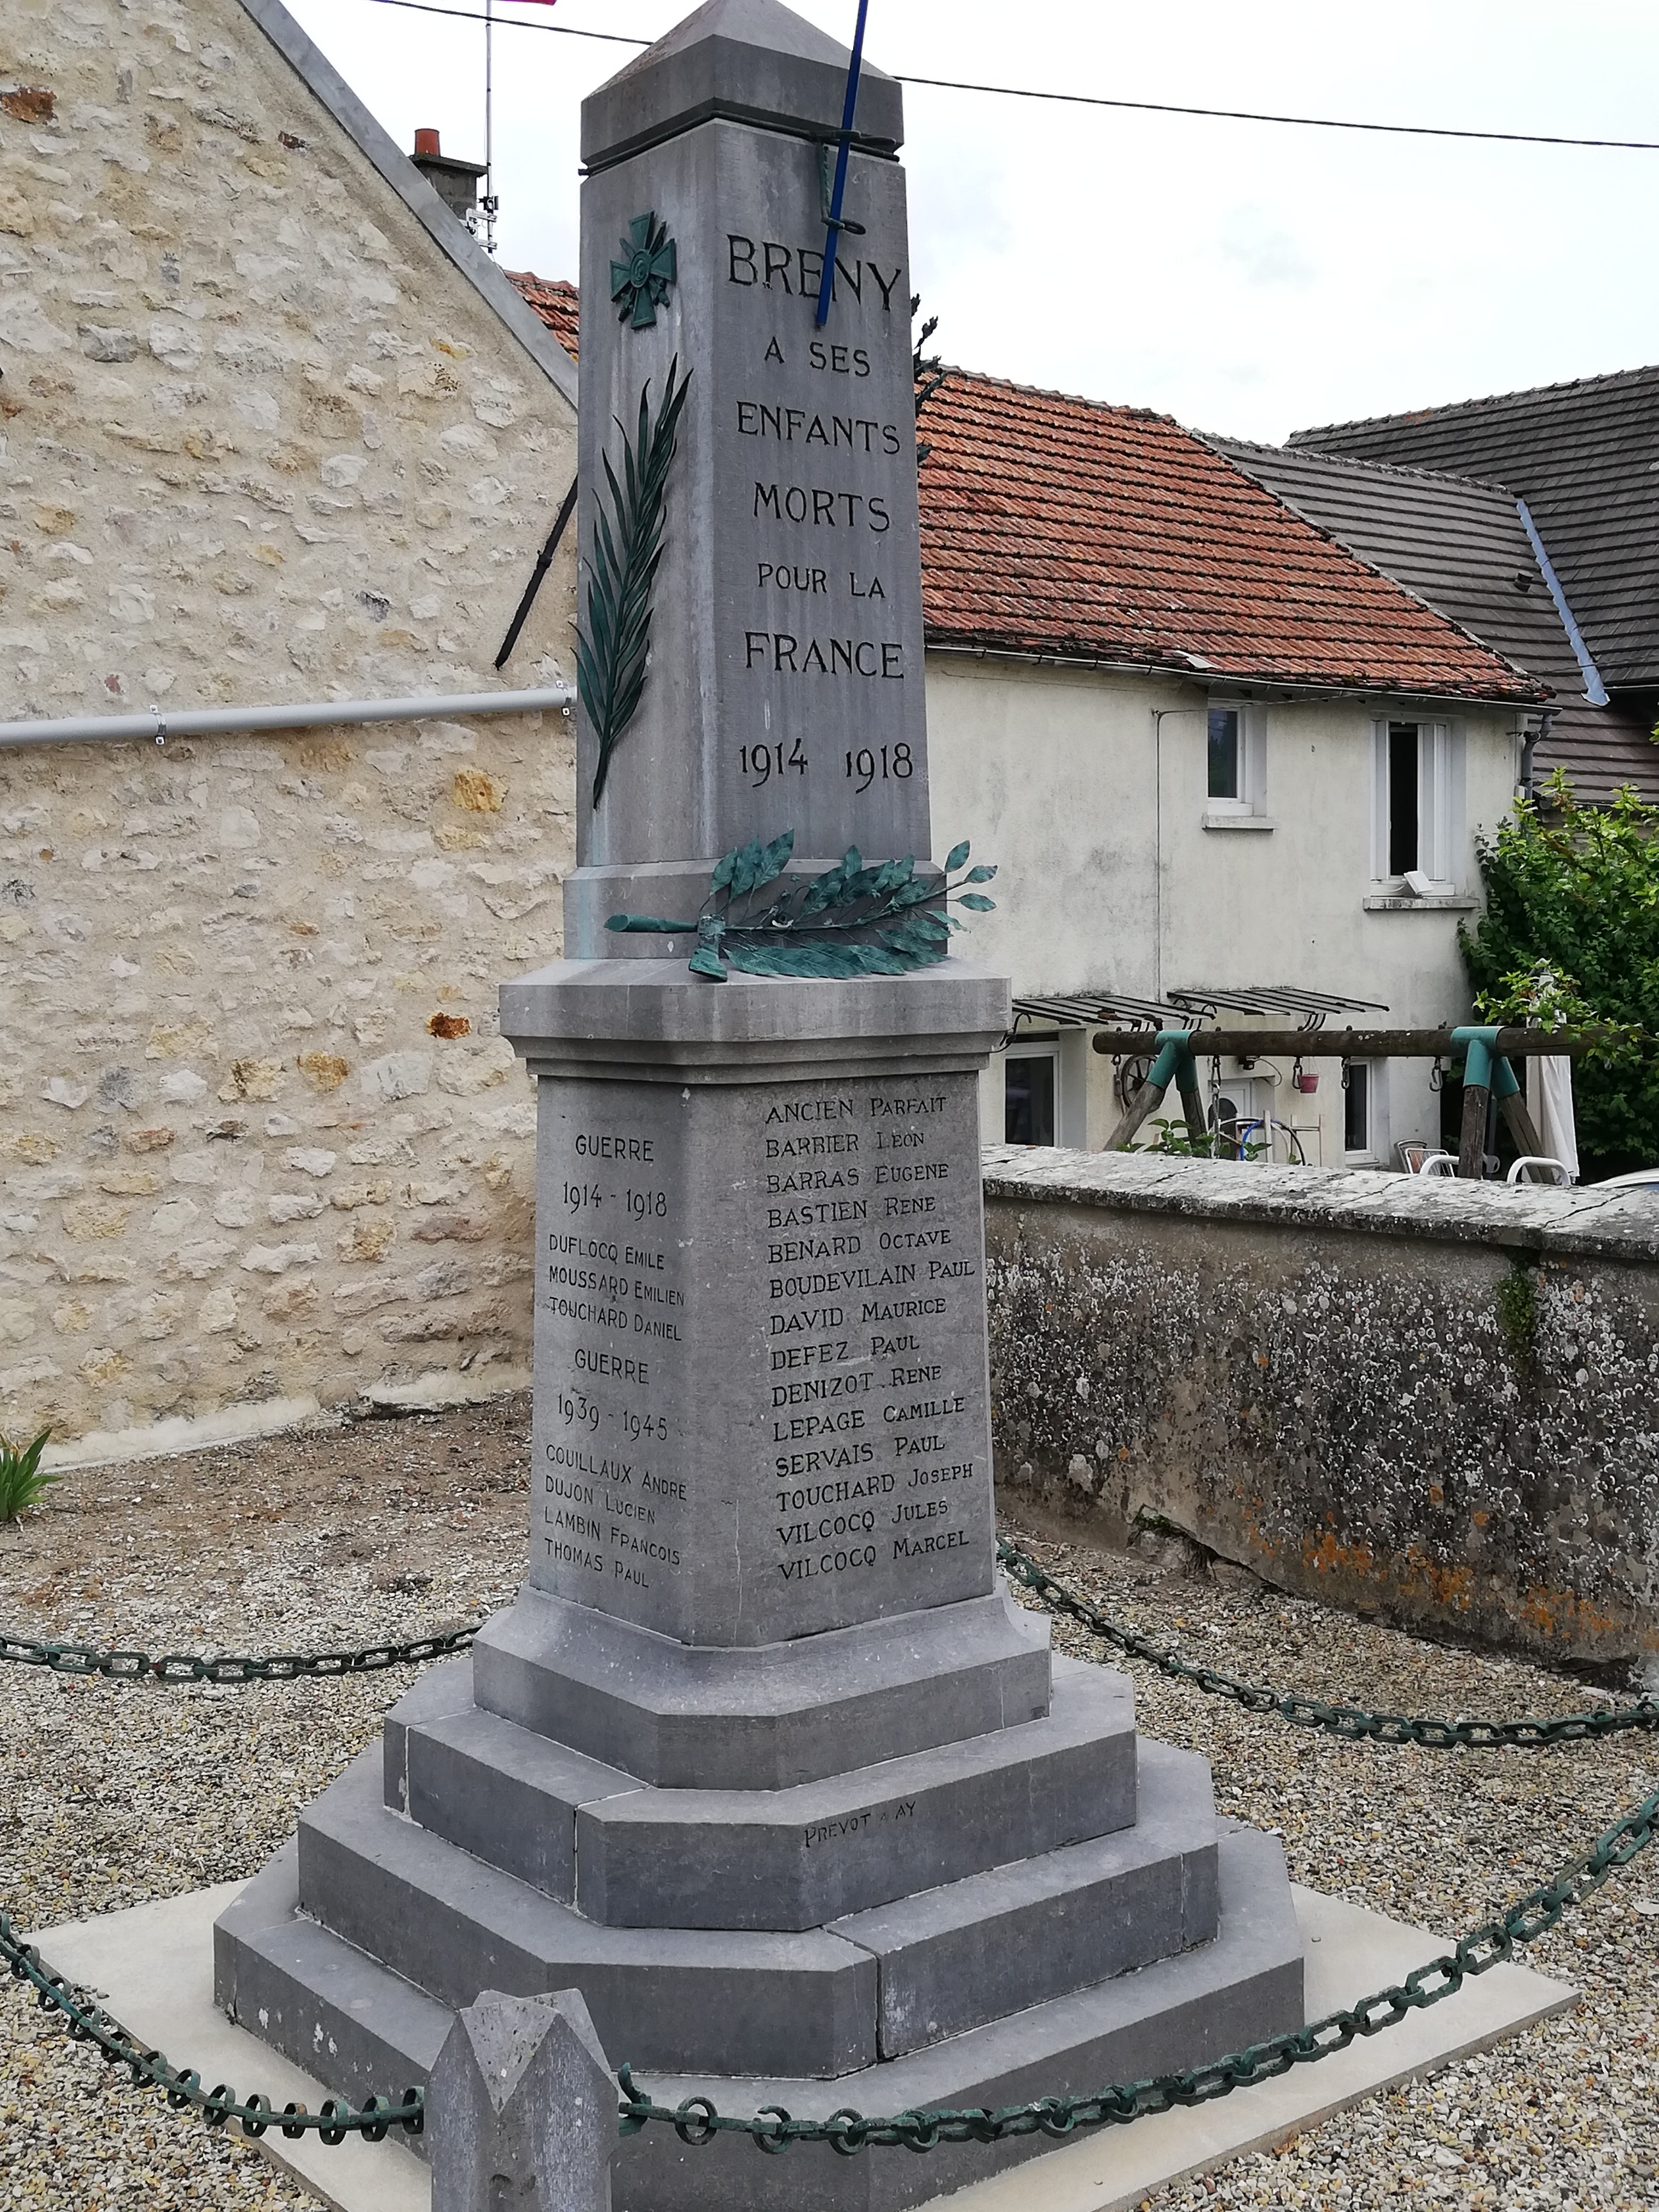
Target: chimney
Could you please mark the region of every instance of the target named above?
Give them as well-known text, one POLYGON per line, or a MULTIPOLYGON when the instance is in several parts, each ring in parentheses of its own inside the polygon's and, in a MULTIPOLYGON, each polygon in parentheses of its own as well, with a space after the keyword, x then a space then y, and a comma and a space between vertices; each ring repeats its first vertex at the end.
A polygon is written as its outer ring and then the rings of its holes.
POLYGON ((412 157, 414 164, 453 213, 468 228, 476 228, 477 217, 477 180, 485 174, 484 166, 449 158, 441 153, 440 131, 431 128, 416 128, 412 157))

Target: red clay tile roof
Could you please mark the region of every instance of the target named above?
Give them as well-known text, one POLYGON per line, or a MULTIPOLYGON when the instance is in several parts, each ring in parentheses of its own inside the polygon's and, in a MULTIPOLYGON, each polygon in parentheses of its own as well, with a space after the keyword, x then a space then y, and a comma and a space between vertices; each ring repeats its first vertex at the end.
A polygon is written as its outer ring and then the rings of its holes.
POLYGON ((578 357, 579 311, 577 286, 563 280, 545 280, 528 272, 508 271, 502 272, 552 331, 558 342, 574 360, 578 357))
POLYGON ((954 369, 924 411, 919 434, 932 449, 921 473, 924 605, 928 641, 1210 672, 1237 679, 1507 699, 1540 698, 1542 688, 1343 548, 1170 418, 1025 388, 954 369))
MULTIPOLYGON (((1139 410, 1112 407, 954 370, 926 408, 920 434, 932 450, 920 476, 924 605, 927 641, 1208 672, 1232 678, 1455 696, 1537 700, 1544 689, 1359 560, 1173 420, 1139 410)), ((573 358, 578 348, 579 302, 574 284, 507 272, 573 358)))

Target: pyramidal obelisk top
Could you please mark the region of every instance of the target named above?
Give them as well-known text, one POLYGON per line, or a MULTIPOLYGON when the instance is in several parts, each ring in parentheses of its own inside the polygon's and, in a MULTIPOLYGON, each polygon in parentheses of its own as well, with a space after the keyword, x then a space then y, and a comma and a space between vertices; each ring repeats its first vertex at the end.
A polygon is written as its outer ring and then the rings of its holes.
MULTIPOLYGON (((590 172, 623 159, 662 139, 717 117, 802 136, 817 143, 838 132, 851 56, 846 48, 775 0, 708 0, 583 102, 581 158, 590 172)), ((891 158, 902 143, 902 92, 895 80, 866 61, 861 66, 854 143, 866 149, 891 158)))
POLYGON ((861 73, 827 319, 817 322, 833 170, 848 84, 849 52, 775 0, 711 0, 583 103, 580 623, 596 667, 578 722, 578 870, 566 889, 567 953, 576 959, 659 953, 652 940, 605 935, 609 914, 694 911, 717 857, 749 839, 793 830, 797 860, 836 860, 850 844, 873 860, 929 854, 929 827, 908 256, 900 87, 871 64, 861 73), (647 605, 650 648, 635 702, 638 654, 593 653, 647 605), (671 451, 659 430, 665 402, 684 384, 671 451))

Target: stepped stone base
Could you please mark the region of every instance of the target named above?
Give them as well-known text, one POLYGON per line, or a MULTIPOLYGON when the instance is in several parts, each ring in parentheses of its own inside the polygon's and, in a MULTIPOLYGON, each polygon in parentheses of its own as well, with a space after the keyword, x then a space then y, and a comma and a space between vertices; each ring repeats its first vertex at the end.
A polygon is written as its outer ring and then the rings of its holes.
MULTIPOLYGON (((1213 1859, 1220 1929, 1213 1940, 1085 1989, 1055 1996, 901 2057, 863 2065, 835 2079, 790 2077, 785 2068, 690 2073, 641 2068, 643 2081, 659 2103, 702 2093, 734 2114, 777 2101, 795 2115, 823 2117, 846 2105, 873 2114, 916 2107, 1006 2104, 1050 2094, 1086 2094, 1108 2083, 1192 2064, 1302 2023, 1303 1948, 1277 1841, 1222 1822, 1213 1859)), ((216 1999, 233 2019, 343 2091, 356 2094, 426 2081, 453 2018, 453 2008, 300 1912, 295 1849, 291 1844, 221 1917, 216 1930, 216 1999)), ((925 2157, 880 2150, 848 2159, 802 2147, 781 2159, 762 2156, 744 2139, 722 2137, 699 2149, 683 2145, 670 2128, 653 2127, 623 2142, 614 2169, 614 2212, 896 2212, 1053 2148, 1042 2135, 998 2146, 945 2146, 925 2157)), ((1098 1932, 1104 1918, 1088 1905, 1078 1925, 1098 1932)), ((586 1973, 566 1972, 591 1998, 595 1986, 586 1973)), ((600 2030, 613 2060, 623 2050, 600 2030)))
MULTIPOLYGON (((730 2112, 779 2102, 796 2114, 1014 2102, 1185 2066, 1301 2022, 1302 1948, 1278 1844, 1217 1821, 1206 1763, 1136 1737, 1130 1685, 1113 1670, 1048 1656, 1042 1625, 1012 1620, 1001 1594, 884 1633, 932 1672, 913 1705, 939 1700, 957 1719, 953 1737, 894 1696, 894 1662, 855 1632, 713 1659, 621 1627, 585 1655, 595 1688, 579 1747, 501 1714, 502 1653, 520 1691, 574 1674, 557 1656, 577 1644, 540 1596, 492 1627, 492 1650, 426 1674, 388 1714, 382 1744, 362 1755, 302 1815, 295 1844, 244 1891, 216 1927, 216 1997, 234 2020, 347 2093, 402 2088, 426 2080, 455 2012, 488 1987, 524 1996, 579 1986, 612 2062, 629 2059, 663 2102, 705 2093, 730 2112), (596 1742, 646 1747, 660 1772, 690 1749, 739 1749, 749 1735, 772 1786, 671 1787, 592 1754, 596 1742), (840 1684, 827 1720, 808 1711, 812 1684, 840 1684), (853 1756, 822 1772, 827 1744, 853 1756), (481 1674, 495 1704, 474 1701, 481 1674)), ((692 2151, 665 2129, 628 2140, 617 2168, 617 2212, 883 2212, 939 2193, 1047 2146, 1047 2140, 908 2155, 763 2157, 741 2141, 692 2151)))
POLYGON ((487 1623, 472 1652, 472 1689, 478 1705, 665 1788, 781 1790, 864 1764, 873 1744, 891 1758, 1038 1717, 1048 1710, 1048 1638, 1042 1624, 1000 1592, 781 1643, 736 1650, 690 1644, 527 1586, 515 1603, 487 1623))

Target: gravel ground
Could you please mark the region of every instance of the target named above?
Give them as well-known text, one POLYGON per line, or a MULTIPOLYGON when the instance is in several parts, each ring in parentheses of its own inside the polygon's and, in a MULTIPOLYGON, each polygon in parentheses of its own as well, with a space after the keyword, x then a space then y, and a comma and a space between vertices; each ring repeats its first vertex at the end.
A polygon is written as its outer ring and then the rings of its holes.
MULTIPOLYGON (((528 1404, 519 1399, 458 1413, 362 1425, 67 1476, 46 1509, 0 1532, 0 1621, 16 1631, 149 1649, 310 1649, 443 1626, 510 1597, 522 1561, 528 1404)), ((1341 2115, 1285 2147, 1147 2201, 1154 2212, 1225 2207, 1394 2209, 1399 2200, 1525 2212, 1610 2212, 1659 2203, 1659 2119, 1652 2092, 1659 1969, 1659 1846, 1534 1949, 1531 1962, 1583 1988, 1584 2003, 1490 2053, 1341 2115)), ((6 1668, 0 1686, 0 1904, 21 1926, 40 1926, 252 1873, 291 1830, 295 1813, 363 1747, 410 1674, 221 1690, 82 1683, 6 1668)), ((1440 1753, 1332 1743, 1203 1698, 1135 1668, 1139 1716, 1146 1731, 1210 1758, 1220 1808, 1281 1834, 1295 1878, 1449 1936, 1538 1881, 1659 1784, 1659 1753, 1643 1738, 1541 1752, 1440 1753)), ((1119 1617, 1237 1673, 1396 1711, 1517 1713, 1577 1709, 1599 1693, 1522 1662, 1442 1647, 1299 1601, 1094 1550, 1024 1516, 1009 1523, 1058 1575, 1088 1589, 1119 1617)), ((0 2207, 67 2212, 288 2206, 312 2202, 246 2146, 129 2092, 8 1983, 0 1996, 0 2207)), ((1060 1647, 1097 1656, 1079 1632, 1057 1624, 1060 1647)))

